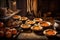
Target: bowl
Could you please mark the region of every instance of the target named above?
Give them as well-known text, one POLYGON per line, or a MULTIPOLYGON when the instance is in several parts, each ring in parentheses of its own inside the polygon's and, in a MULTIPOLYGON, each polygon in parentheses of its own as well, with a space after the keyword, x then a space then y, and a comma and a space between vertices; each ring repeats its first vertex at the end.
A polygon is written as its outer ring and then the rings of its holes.
POLYGON ((22 16, 24 17, 21 17, 22 22, 23 20, 27 20, 29 18, 22 16))
POLYGON ((20 27, 23 29, 28 29, 32 26, 31 25, 23 24, 22 23, 20 27))
POLYGON ((53 25, 49 22, 43 21, 45 22, 40 23, 40 24, 43 28, 44 29, 50 29, 48 28, 53 29, 53 25))
POLYGON ((52 29, 47 29, 43 31, 43 34, 47 36, 55 36, 57 33, 57 31, 52 29))
POLYGON ((34 18, 33 21, 37 22, 41 22, 43 20, 40 18, 34 18))
POLYGON ((30 25, 35 23, 35 21, 29 20, 28 19, 25 23, 25 24, 29 24, 30 25))
POLYGON ((31 27, 31 30, 36 31, 40 31, 44 28, 39 25, 35 25, 31 27))
POLYGON ((19 15, 15 15, 11 18, 16 19, 17 19, 21 20, 21 16, 19 15))

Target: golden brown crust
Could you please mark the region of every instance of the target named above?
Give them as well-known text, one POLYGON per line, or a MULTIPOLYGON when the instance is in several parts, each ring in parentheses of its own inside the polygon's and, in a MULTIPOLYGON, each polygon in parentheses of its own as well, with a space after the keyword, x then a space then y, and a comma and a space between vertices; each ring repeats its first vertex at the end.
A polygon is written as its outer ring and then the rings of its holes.
POLYGON ((30 26, 31 25, 22 24, 21 27, 24 28, 29 28, 30 26))
POLYGON ((25 17, 21 17, 21 20, 27 20, 29 18, 25 17))
POLYGON ((48 23, 44 22, 41 24, 41 26, 46 27, 50 26, 48 23))
POLYGON ((42 20, 41 18, 35 18, 34 21, 39 22, 43 21, 42 20))
POLYGON ((57 32, 55 30, 49 29, 47 30, 46 31, 45 29, 44 34, 47 35, 51 36, 56 35, 57 32))
POLYGON ((37 25, 38 26, 32 26, 31 28, 32 30, 36 30, 37 31, 42 30, 42 27, 41 27, 37 25))
POLYGON ((18 15, 14 15, 13 18, 15 19, 19 19, 21 17, 18 15))

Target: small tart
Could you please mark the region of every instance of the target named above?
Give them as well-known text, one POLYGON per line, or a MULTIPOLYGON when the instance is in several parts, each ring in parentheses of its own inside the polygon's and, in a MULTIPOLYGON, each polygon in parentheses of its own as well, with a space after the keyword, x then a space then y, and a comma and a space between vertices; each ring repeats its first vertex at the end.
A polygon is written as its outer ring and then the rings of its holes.
POLYGON ((34 21, 39 22, 43 20, 40 18, 34 18, 34 21))
POLYGON ((21 17, 21 20, 27 20, 29 18, 25 17, 21 17))
POLYGON ((31 20, 27 20, 26 23, 27 24, 34 24, 35 22, 31 20))
POLYGON ((49 22, 44 22, 40 24, 42 25, 40 26, 44 27, 48 27, 52 24, 49 22))
POLYGON ((58 32, 52 29, 48 29, 44 31, 43 34, 51 36, 57 35, 55 34, 58 32))
POLYGON ((24 24, 23 25, 22 23, 21 28, 30 28, 30 25, 24 24))
POLYGON ((13 19, 21 19, 21 16, 17 15, 15 15, 14 14, 13 19))
POLYGON ((33 30, 37 30, 35 31, 42 30, 42 27, 38 25, 35 26, 35 25, 30 28, 33 30))

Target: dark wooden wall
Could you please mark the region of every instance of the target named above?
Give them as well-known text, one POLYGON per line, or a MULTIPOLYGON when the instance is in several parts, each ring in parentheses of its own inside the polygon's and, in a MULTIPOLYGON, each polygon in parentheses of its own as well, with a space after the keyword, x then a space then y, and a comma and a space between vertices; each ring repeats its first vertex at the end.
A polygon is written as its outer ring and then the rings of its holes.
POLYGON ((54 11, 54 10, 58 9, 59 5, 59 1, 57 0, 38 0, 38 9, 40 10, 45 9, 46 11, 46 9, 50 11, 54 11))
MULTIPOLYGON (((36 10, 41 11, 43 15, 44 12, 48 12, 48 11, 51 11, 53 13, 53 15, 59 15, 60 16, 60 1, 59 0, 38 0, 38 9, 36 10)), ((26 6, 27 5, 27 0, 16 0, 17 1, 17 8, 22 11, 21 12, 19 12, 20 15, 25 16, 27 14, 27 10, 26 9, 28 8, 26 6)), ((8 2, 6 0, 0 0, 0 7, 1 7, 1 4, 3 6, 4 5, 5 8, 7 6, 8 7, 8 2), (3 1, 5 4, 3 4, 3 1), (6 4, 5 1, 7 2, 6 4)))
POLYGON ((17 2, 17 8, 22 11, 19 13, 21 16, 25 16, 27 11, 26 9, 27 1, 27 0, 16 0, 17 2))
POLYGON ((59 4, 60 6, 60 1, 58 0, 38 0, 38 11, 41 11, 43 16, 43 13, 50 12, 48 11, 52 12, 52 15, 55 16, 57 15, 55 14, 60 15, 60 8, 59 4))
MULTIPOLYGON (((41 11, 43 16, 44 11, 45 12, 51 11, 53 14, 53 15, 60 12, 60 11, 59 7, 60 9, 59 4, 60 3, 59 0, 38 0, 38 11, 41 11)), ((26 0, 17 0, 17 8, 21 10, 20 15, 25 16, 27 12, 26 11, 26 0)))
POLYGON ((6 7, 7 5, 6 4, 6 0, 0 0, 0 7, 6 7))

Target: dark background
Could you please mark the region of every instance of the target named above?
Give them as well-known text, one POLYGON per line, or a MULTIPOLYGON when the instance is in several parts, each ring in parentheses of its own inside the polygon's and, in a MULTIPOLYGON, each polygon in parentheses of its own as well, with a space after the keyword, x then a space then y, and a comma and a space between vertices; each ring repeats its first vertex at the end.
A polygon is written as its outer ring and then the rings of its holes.
MULTIPOLYGON (((38 9, 37 10, 42 12, 42 16, 44 13, 51 11, 49 12, 52 12, 53 17, 55 17, 59 16, 60 18, 60 1, 58 0, 38 0, 38 9)), ((24 16, 27 15, 26 7, 27 9, 26 5, 27 1, 26 3, 27 0, 16 0, 17 2, 17 7, 20 11, 21 9, 20 15, 24 16)), ((3 4, 4 6, 5 7, 9 7, 9 3, 7 2, 10 0, 0 0, 0 6, 1 4, 0 8, 3 4)), ((11 0, 11 1, 12 1, 13 0, 11 0)))

